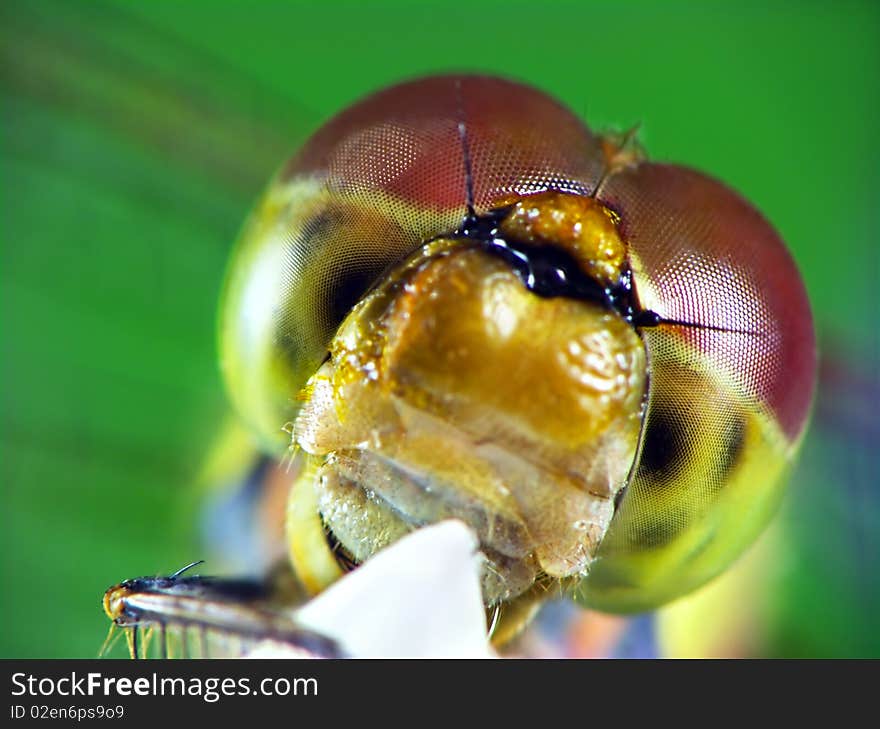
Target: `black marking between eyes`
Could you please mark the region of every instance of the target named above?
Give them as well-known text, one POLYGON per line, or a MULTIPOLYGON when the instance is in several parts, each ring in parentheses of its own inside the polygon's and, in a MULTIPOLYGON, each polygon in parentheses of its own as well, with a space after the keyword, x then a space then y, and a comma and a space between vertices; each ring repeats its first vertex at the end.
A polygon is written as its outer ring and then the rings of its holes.
MULTIPOLYGON (((664 325, 761 336, 759 332, 667 318, 639 305, 632 269, 626 264, 618 281, 610 286, 603 285, 584 272, 572 254, 560 247, 552 245, 538 245, 503 236, 500 231, 500 222, 510 214, 513 206, 503 206, 478 215, 474 210, 473 194, 466 124, 462 117, 459 128, 467 175, 468 212, 457 230, 436 236, 425 243, 441 238, 460 237, 475 242, 484 250, 505 260, 529 290, 544 298, 563 297, 596 303, 618 314, 638 330, 659 327, 664 325)), ((323 313, 323 326, 333 331, 341 323, 357 302, 363 299, 400 260, 377 261, 365 259, 350 262, 343 270, 337 267, 336 278, 331 277, 318 310, 323 313)), ((331 205, 313 215, 304 225, 296 248, 305 249, 308 241, 323 238, 336 227, 346 225, 343 211, 331 205)), ((298 347, 296 340, 279 331, 279 346, 291 351, 291 359, 295 360, 298 347)), ((290 269, 295 275, 299 267, 289 264, 290 269)))
MULTIPOLYGON (((500 223, 510 213, 512 206, 501 207, 482 214, 474 213, 471 200, 468 205, 468 212, 459 228, 452 232, 436 236, 428 241, 451 237, 461 237, 477 243, 482 249, 505 260, 529 290, 545 298, 563 297, 596 303, 618 314, 636 329, 645 329, 668 325, 722 332, 758 335, 759 332, 729 328, 663 317, 652 310, 642 308, 639 303, 632 271, 627 262, 619 279, 611 286, 603 285, 584 272, 572 254, 560 247, 550 244, 538 245, 501 235, 500 223)), ((377 267, 374 261, 360 261, 337 273, 337 280, 331 280, 320 311, 326 312, 327 323, 331 329, 339 325, 354 306, 377 285, 384 271, 390 271, 399 261, 386 261, 377 267)), ((330 207, 313 216, 302 228, 307 239, 320 237, 334 226, 344 224, 340 212, 330 207)), ((464 152, 468 152, 466 129, 463 122, 460 130, 464 152)), ((470 164, 469 157, 465 154, 466 163, 470 164)), ((468 187, 468 196, 474 194, 468 187)))
POLYGON ((459 229, 451 234, 477 243, 483 250, 504 260, 515 272, 527 289, 544 298, 564 297, 597 303, 617 313, 635 326, 655 326, 660 319, 658 315, 641 309, 638 303, 631 271, 627 265, 617 284, 606 287, 584 272, 572 254, 560 247, 549 245, 537 245, 505 236, 500 232, 500 224, 511 211, 511 205, 480 215, 468 215, 459 229))
MULTIPOLYGON (((554 245, 537 245, 501 235, 500 223, 510 212, 513 206, 504 206, 479 215, 469 211, 459 229, 450 234, 477 242, 486 251, 502 258, 508 262, 526 287, 538 295, 548 298, 564 297, 597 303, 619 314, 636 329, 648 329, 666 325, 720 332, 760 336, 761 332, 719 326, 664 317, 654 311, 642 308, 639 303, 632 271, 627 262, 619 279, 613 286, 604 286, 583 271, 576 260, 568 251, 554 245)), ((435 238, 450 237, 444 234, 435 238)))

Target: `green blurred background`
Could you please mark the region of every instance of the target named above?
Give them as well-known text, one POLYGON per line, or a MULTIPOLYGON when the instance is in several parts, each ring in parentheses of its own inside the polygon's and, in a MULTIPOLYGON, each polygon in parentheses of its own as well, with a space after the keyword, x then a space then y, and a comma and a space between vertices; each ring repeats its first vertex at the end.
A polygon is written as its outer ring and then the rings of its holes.
POLYGON ((99 603, 105 587, 126 577, 170 571, 200 555, 196 477, 227 410, 214 358, 215 304, 227 254, 247 211, 274 170, 316 125, 354 99, 388 83, 441 69, 492 71, 530 82, 559 97, 599 129, 642 123, 641 138, 652 157, 689 164, 724 180, 748 196, 782 232, 801 268, 813 303, 824 365, 814 420, 779 523, 769 587, 741 599, 761 601, 761 643, 749 653, 776 656, 880 656, 880 488, 877 483, 880 388, 878 229, 880 225, 880 4, 873 2, 493 2, 60 2, 4 0, 0 13, 2 48, 2 147, 0 311, 2 318, 0 473, 3 495, 0 657, 86 657, 95 656, 108 626, 99 603))

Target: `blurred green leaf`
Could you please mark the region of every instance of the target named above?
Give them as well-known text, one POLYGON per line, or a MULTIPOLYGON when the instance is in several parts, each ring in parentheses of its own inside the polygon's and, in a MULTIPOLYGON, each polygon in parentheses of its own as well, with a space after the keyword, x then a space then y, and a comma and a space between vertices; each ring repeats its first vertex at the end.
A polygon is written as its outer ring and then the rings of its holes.
POLYGON ((214 360, 213 323, 216 298, 229 247, 255 195, 301 135, 304 115, 273 109, 252 78, 129 16, 126 10, 108 5, 59 2, 3 4, 3 245, 2 254, 3 374, 2 481, 7 505, 3 549, 3 583, 14 598, 4 601, 4 623, 2 655, 95 655, 106 624, 98 603, 104 588, 129 574, 170 570, 192 554, 196 534, 186 502, 197 468, 225 407, 214 360))

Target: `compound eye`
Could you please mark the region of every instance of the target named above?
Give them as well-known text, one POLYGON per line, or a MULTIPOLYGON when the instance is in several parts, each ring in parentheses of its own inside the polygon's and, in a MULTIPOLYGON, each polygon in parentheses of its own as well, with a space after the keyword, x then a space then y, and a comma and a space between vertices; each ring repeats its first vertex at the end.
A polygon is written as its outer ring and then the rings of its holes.
POLYGON ((658 313, 662 324, 642 331, 649 355, 651 382, 640 455, 584 595, 592 605, 627 611, 649 609, 697 587, 724 569, 753 540, 767 522, 780 497, 784 472, 792 459, 805 426, 814 389, 815 349, 810 311, 801 280, 781 240, 761 216, 736 194, 713 180, 685 168, 645 163, 612 176, 602 190, 601 199, 620 214, 641 305, 658 313))
POLYGON ((602 169, 599 141, 576 117, 541 92, 493 77, 446 77, 424 79, 390 88, 357 103, 322 127, 283 169, 269 187, 244 230, 231 260, 220 310, 220 357, 227 388, 237 409, 270 449, 281 450, 289 440, 281 428, 297 416, 302 388, 324 359, 330 339, 353 305, 390 269, 431 238, 460 228, 471 204, 477 212, 490 209, 501 198, 552 188, 584 193, 592 189, 602 169))
POLYGON ((349 310, 397 255, 410 245, 410 237, 395 221, 372 210, 337 198, 308 179, 285 184, 276 181, 247 225, 228 271, 220 312, 220 343, 221 365, 232 400, 242 416, 271 451, 283 448, 289 440, 281 428, 296 417, 299 391, 321 363, 333 334, 349 310))
MULTIPOLYGON (((330 341, 356 301, 425 242, 461 229, 467 219, 543 190, 593 197, 613 214, 642 313, 642 335, 649 362, 649 386, 639 454, 609 530, 580 592, 583 602, 615 612, 650 609, 701 585, 726 568, 766 524, 781 494, 782 477, 802 437, 815 386, 815 346, 809 305, 796 269, 780 238, 755 209, 724 185, 683 167, 649 163, 604 144, 567 110, 537 91, 496 78, 446 76, 399 85, 357 103, 321 128, 273 181, 245 229, 230 264, 220 316, 221 367, 233 402, 270 449, 281 450, 290 440, 281 428, 298 415, 304 385, 325 359, 330 341)), ((550 273, 571 270, 555 261, 550 273)), ((548 288, 555 294, 562 278, 548 288)))

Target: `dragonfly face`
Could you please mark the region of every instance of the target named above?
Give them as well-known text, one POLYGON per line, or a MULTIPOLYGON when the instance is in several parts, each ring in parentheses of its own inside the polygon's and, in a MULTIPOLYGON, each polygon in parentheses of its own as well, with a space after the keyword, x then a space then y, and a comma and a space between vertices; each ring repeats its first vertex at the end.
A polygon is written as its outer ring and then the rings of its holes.
POLYGON ((583 604, 618 613, 649 609, 694 589, 726 569, 769 520, 804 429, 814 388, 815 350, 809 304, 792 260, 770 225, 741 197, 713 179, 683 167, 648 162, 630 137, 599 137, 566 109, 534 89, 488 76, 441 76, 393 86, 352 106, 322 127, 279 173, 247 222, 229 267, 220 313, 220 359, 232 401, 271 452, 284 453, 291 432, 303 466, 290 491, 287 538, 291 563, 305 586, 317 593, 343 572, 339 561, 355 565, 413 529, 451 516, 467 522, 477 534, 487 563, 482 589, 486 605, 529 603, 559 584, 583 604))

